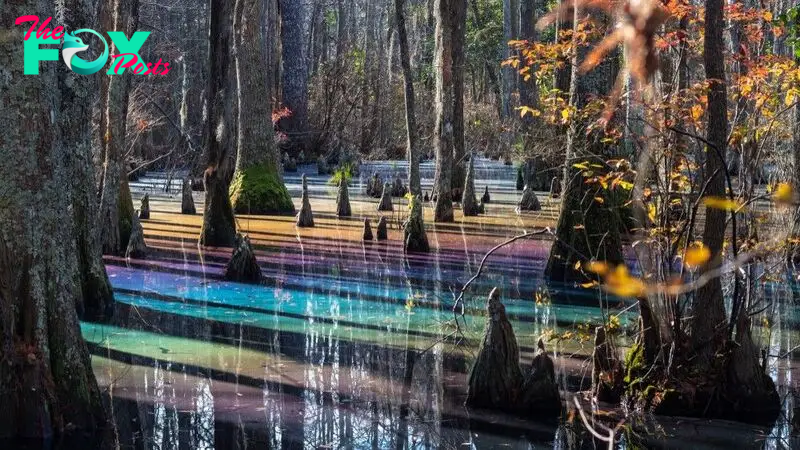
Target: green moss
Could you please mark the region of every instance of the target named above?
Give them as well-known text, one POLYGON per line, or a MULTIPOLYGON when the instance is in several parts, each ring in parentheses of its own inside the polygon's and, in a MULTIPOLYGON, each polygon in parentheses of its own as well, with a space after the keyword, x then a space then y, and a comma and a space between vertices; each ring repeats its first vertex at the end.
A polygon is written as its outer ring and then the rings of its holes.
POLYGON ((132 229, 132 219, 134 212, 134 208, 129 185, 127 180, 123 180, 120 186, 118 203, 119 205, 118 210, 120 242, 120 251, 124 253, 124 252, 127 247, 132 229))
POLYGON ((641 381, 638 378, 643 372, 645 368, 644 351, 644 346, 640 343, 635 343, 626 354, 625 359, 625 374, 624 383, 630 387, 631 386, 641 381))
POLYGON ((253 214, 293 214, 295 210, 292 200, 285 186, 280 179, 275 169, 260 164, 235 173, 229 189, 229 193, 234 213, 253 214))

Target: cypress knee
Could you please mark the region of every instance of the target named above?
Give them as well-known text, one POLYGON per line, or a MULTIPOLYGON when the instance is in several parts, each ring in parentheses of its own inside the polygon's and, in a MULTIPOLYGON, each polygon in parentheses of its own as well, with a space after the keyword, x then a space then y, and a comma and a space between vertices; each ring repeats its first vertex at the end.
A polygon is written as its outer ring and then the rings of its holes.
POLYGON ((136 214, 132 214, 132 224, 131 233, 125 254, 126 258, 142 258, 146 256, 148 250, 144 240, 143 229, 140 221, 136 214))
POLYGON ((369 218, 364 217, 364 224, 362 238, 363 241, 372 241, 373 239, 373 235, 369 218))
POLYGON ((488 314, 484 335, 478 354, 469 375, 466 406, 499 409, 510 409, 517 401, 517 395, 523 383, 523 378, 519 365, 519 350, 513 329, 505 312, 505 308, 500 299, 499 289, 495 287, 491 292, 486 305, 488 314))
POLYGON ((377 209, 380 211, 390 212, 393 211, 392 198, 391 191, 392 189, 389 183, 386 183, 383 188, 383 193, 379 204, 377 209))
POLYGON ((150 219, 149 194, 145 194, 141 201, 139 216, 139 219, 146 220, 150 219))
POLYGON ((303 173, 302 181, 301 208, 297 216, 296 225, 299 227, 314 227, 314 220, 308 195, 307 178, 303 173))
POLYGON ((535 193, 530 185, 526 185, 521 198, 518 205, 518 211, 541 211, 541 205, 535 193))
POLYGON ((425 231, 423 217, 422 206, 417 197, 413 196, 410 198, 411 210, 409 217, 404 224, 404 252, 429 252, 430 248, 425 231))
POLYGON ((196 210, 193 198, 192 191, 192 184, 191 180, 187 178, 183 180, 182 195, 181 214, 195 214, 196 210))
POLYGON ((339 188, 337 196, 337 217, 350 217, 352 214, 349 198, 347 185, 347 181, 342 177, 339 184, 339 188))
POLYGON ((378 223, 377 230, 377 240, 381 241, 382 240, 388 240, 387 222, 385 217, 381 216, 378 223))
POLYGON ((236 241, 231 258, 226 267, 224 276, 225 280, 231 281, 258 284, 261 281, 262 275, 248 237, 238 233, 236 235, 236 241))

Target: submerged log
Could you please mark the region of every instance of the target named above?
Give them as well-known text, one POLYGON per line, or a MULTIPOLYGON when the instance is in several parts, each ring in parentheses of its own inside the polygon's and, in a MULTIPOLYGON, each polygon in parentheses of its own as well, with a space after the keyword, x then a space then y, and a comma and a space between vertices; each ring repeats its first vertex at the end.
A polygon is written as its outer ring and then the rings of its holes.
POLYGON ((126 258, 142 258, 147 255, 148 249, 144 240, 143 229, 139 218, 136 214, 132 214, 132 223, 131 232, 127 247, 125 254, 126 258))
POLYGON ((362 236, 362 240, 365 241, 372 241, 373 239, 373 235, 369 218, 364 217, 364 224, 362 236))
POLYGON ((385 183, 383 189, 383 193, 380 202, 378 206, 378 211, 384 211, 389 212, 393 211, 392 198, 391 191, 392 189, 389 183, 385 183))
POLYGON ((523 191, 523 193, 518 205, 518 211, 541 211, 541 205, 535 193, 532 188, 528 185, 526 185, 523 191))
POLYGON ((299 227, 314 227, 314 219, 309 199, 307 183, 307 178, 305 174, 302 174, 302 181, 301 208, 296 218, 296 225, 299 227))
POLYGON ((547 353, 543 341, 539 339, 537 353, 531 364, 530 368, 523 385, 519 406, 521 411, 534 416, 557 416, 561 413, 562 404, 555 374, 554 362, 547 353))
POLYGON ((379 241, 388 239, 387 222, 385 216, 381 216, 378 223, 377 228, 376 236, 379 241))
POLYGON ((350 217, 352 214, 351 206, 350 206, 347 182, 343 177, 340 181, 339 186, 337 197, 336 205, 337 217, 350 217))
POLYGON ((600 326, 595 331, 594 349, 592 359, 593 364, 592 375, 592 393, 597 402, 615 403, 619 402, 624 389, 623 384, 623 370, 620 362, 617 357, 611 342, 609 341, 604 327, 600 326))
POLYGON ((224 280, 247 283, 258 283, 262 280, 262 275, 248 237, 244 235, 237 233, 235 240, 236 240, 231 258, 226 267, 224 276, 224 280))
POLYGON ((141 201, 140 209, 139 214, 139 219, 146 220, 150 219, 149 194, 145 194, 141 201))
POLYGON ((423 218, 422 203, 413 195, 410 200, 411 210, 408 218, 404 224, 404 252, 429 252, 430 248, 425 231, 423 218))
POLYGON ((192 191, 192 183, 191 179, 183 179, 182 194, 181 214, 196 214, 196 209, 193 198, 192 191))
POLYGON ((490 203, 490 195, 488 190, 488 186, 485 186, 485 190, 481 200, 484 203, 490 203))
POLYGON ((474 158, 470 156, 465 179, 465 185, 462 197, 462 209, 464 216, 477 216, 480 212, 480 208, 476 198, 474 184, 474 158))
POLYGON ((479 407, 497 409, 508 409, 517 403, 517 396, 523 383, 523 378, 519 365, 519 351, 514 332, 505 312, 505 307, 501 302, 498 288, 494 288, 490 293, 487 303, 488 316, 483 338, 477 357, 470 372, 465 405, 471 407, 479 407))

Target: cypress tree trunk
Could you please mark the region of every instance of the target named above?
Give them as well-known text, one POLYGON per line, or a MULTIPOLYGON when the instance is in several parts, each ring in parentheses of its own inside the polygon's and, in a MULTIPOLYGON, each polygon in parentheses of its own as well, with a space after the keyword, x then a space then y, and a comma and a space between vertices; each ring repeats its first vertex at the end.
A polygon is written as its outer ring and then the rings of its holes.
MULTIPOLYGON (((593 258, 615 264, 623 263, 620 235, 619 205, 615 198, 607 191, 594 184, 586 183, 581 169, 574 167, 575 163, 585 160, 600 164, 604 163, 603 156, 609 156, 609 150, 602 142, 602 131, 595 131, 586 136, 583 125, 572 120, 567 131, 566 156, 563 180, 563 191, 561 207, 556 232, 556 240, 552 246, 544 275, 551 281, 585 281, 585 275, 574 267, 577 262, 593 258), (604 203, 597 202, 596 197, 604 198, 604 203), (583 146, 579 139, 585 140, 583 146)), ((580 108, 584 107, 592 96, 607 94, 612 88, 617 72, 611 56, 592 71, 578 79, 577 68, 586 50, 582 48, 575 52, 571 66, 569 97, 570 104, 580 108)), ((578 23, 579 12, 576 8, 572 24, 578 23)))
POLYGON ((436 198, 434 220, 438 222, 450 222, 454 220, 452 203, 451 184, 454 127, 453 122, 453 98, 452 17, 452 9, 451 2, 461 0, 435 0, 434 13, 436 22, 435 41, 435 72, 436 80, 434 145, 436 156, 436 170, 434 186, 436 198))
POLYGON ((466 158, 464 138, 464 72, 466 64, 465 49, 467 5, 467 0, 451 0, 452 51, 453 111, 453 171, 451 177, 451 187, 454 191, 454 195, 456 199, 460 197, 465 182, 466 170, 466 158))
POLYGON ((208 85, 206 89, 208 113, 205 134, 205 158, 207 167, 204 173, 204 182, 206 195, 203 220, 199 241, 201 245, 231 247, 235 244, 236 226, 228 191, 228 184, 224 175, 229 171, 230 160, 227 146, 232 140, 230 135, 232 131, 230 126, 232 115, 230 109, 234 98, 229 81, 230 53, 233 42, 232 24, 233 18, 233 3, 225 0, 211 0, 210 44, 209 48, 210 70, 208 85))
MULTIPOLYGON (((131 226, 131 217, 127 214, 128 205, 133 211, 133 206, 129 190, 121 189, 121 185, 127 182, 127 175, 125 167, 126 131, 128 103, 131 82, 132 70, 128 68, 123 75, 109 77, 107 99, 101 99, 105 104, 107 123, 102 136, 105 148, 105 159, 100 204, 100 228, 103 251, 112 254, 124 254, 131 226)), ((139 14, 139 0, 115 0, 112 12, 113 30, 125 32, 126 36, 130 36, 138 28, 139 14)), ((116 48, 111 44, 110 54, 117 54, 116 48)))
MULTIPOLYGON (((707 180, 705 196, 725 196, 725 158, 728 125, 727 112, 727 91, 725 83, 724 50, 723 28, 725 27, 723 7, 724 0, 707 0, 705 15, 704 64, 709 85, 707 117, 707 140, 717 148, 706 147, 704 174, 707 180)), ((711 281, 700 288, 695 294, 691 324, 693 345, 696 354, 695 365, 700 369, 708 369, 725 335, 725 314, 721 281, 718 277, 714 277, 711 281)), ((703 241, 712 253, 711 263, 700 272, 716 269, 721 263, 721 255, 726 225, 726 210, 707 208, 703 241)))
MULTIPOLYGON (((235 60, 238 85, 238 135, 236 168, 230 189, 231 203, 235 213, 257 214, 294 213, 294 204, 281 178, 271 119, 270 102, 263 100, 272 98, 271 89, 262 69, 263 62, 266 57, 262 33, 259 20, 265 7, 265 2, 256 0, 236 0, 234 29, 235 33, 235 60)), ((273 40, 266 44, 273 45, 273 40)))
POLYGON ((395 18, 400 48, 400 59, 403 72, 406 120, 407 154, 409 165, 409 191, 416 196, 421 196, 421 186, 419 170, 419 161, 418 134, 415 113, 415 99, 412 68, 411 67, 408 38, 406 28, 404 10, 405 0, 395 0, 395 18))
MULTIPOLYGON (((49 438, 64 431, 68 424, 82 430, 94 430, 105 425, 106 417, 86 346, 81 336, 76 308, 86 300, 82 268, 84 260, 77 247, 89 234, 87 217, 81 214, 91 209, 88 195, 75 195, 74 169, 86 174, 91 171, 88 158, 73 159, 75 139, 79 136, 83 147, 87 145, 88 133, 84 128, 75 134, 67 133, 73 111, 79 119, 83 113, 77 106, 84 80, 54 62, 41 64, 39 76, 23 76, 20 58, 25 27, 11 25, 6 31, 6 39, 0 41, 0 67, 7 68, 0 92, 0 123, 6 131, 0 135, 0 175, 4 185, 0 192, 0 362, 0 405, 5 417, 0 423, 0 438, 49 438), (71 208, 82 212, 64 213, 71 208)), ((7 3, 0 9, 0 22, 12 25, 17 17, 35 12, 45 17, 63 13, 66 7, 88 12, 95 6, 85 2, 71 1, 59 5, 59 11, 53 11, 53 5, 27 0, 7 3)))
POLYGON ((280 120, 279 125, 280 129, 288 134, 291 144, 298 153, 305 148, 307 141, 307 119, 308 97, 307 87, 308 77, 308 70, 306 46, 306 2, 294 0, 280 0, 282 59, 283 64, 282 81, 282 104, 292 111, 291 115, 280 120))
MULTIPOLYGON (((92 162, 92 97, 98 88, 98 77, 90 76, 77 76, 71 71, 65 69, 58 71, 61 99, 61 114, 59 118, 59 127, 67 147, 71 148, 72 157, 68 159, 72 175, 69 179, 74 199, 72 213, 76 243, 80 266, 82 293, 76 306, 80 316, 93 320, 99 320, 110 317, 113 312, 113 295, 102 257, 102 248, 99 237, 97 185, 95 179, 95 172, 92 162)), ((89 0, 72 0, 65 3, 66 8, 76 13, 65 16, 62 26, 71 31, 91 25, 85 21, 96 13, 97 7, 96 2, 89 0)))

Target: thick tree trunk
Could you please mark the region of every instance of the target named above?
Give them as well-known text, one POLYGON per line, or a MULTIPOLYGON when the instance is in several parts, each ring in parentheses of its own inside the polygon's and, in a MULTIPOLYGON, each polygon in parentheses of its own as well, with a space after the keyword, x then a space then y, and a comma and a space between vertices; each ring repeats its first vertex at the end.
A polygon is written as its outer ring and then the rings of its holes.
POLYGON ((408 39, 405 22, 404 6, 406 0, 395 0, 395 20, 397 28, 400 51, 401 66, 403 71, 406 121, 406 128, 407 146, 406 151, 409 164, 408 180, 410 192, 417 197, 422 195, 419 168, 419 143, 415 112, 415 97, 413 79, 413 74, 411 66, 408 39))
MULTIPOLYGON (((232 207, 235 213, 256 214, 294 214, 294 205, 280 174, 278 153, 274 140, 270 104, 266 99, 272 98, 271 89, 262 69, 265 58, 265 47, 259 21, 266 2, 257 0, 236 0, 234 29, 235 35, 235 60, 238 85, 238 131, 236 168, 230 190, 232 207)), ((272 40, 266 45, 274 45, 272 40)))
MULTIPOLYGON (((501 69, 502 87, 501 112, 501 118, 506 118, 510 116, 511 112, 511 94, 513 90, 514 70, 511 66, 505 66, 501 69)), ((504 60, 510 57, 510 49, 507 44, 510 40, 514 39, 512 23, 514 15, 512 9, 513 0, 503 0, 503 58, 504 60)))
MULTIPOLYGON (((102 248, 99 238, 98 205, 95 171, 92 162, 92 97, 98 88, 98 77, 88 76, 77 76, 69 70, 58 70, 61 98, 61 113, 59 126, 66 146, 71 149, 70 170, 73 175, 70 179, 74 201, 72 209, 77 252, 79 256, 82 292, 77 306, 79 316, 94 320, 98 320, 110 317, 113 312, 113 295, 102 257, 102 248)), ((97 8, 96 1, 76 1, 66 2, 65 7, 76 13, 65 16, 62 26, 71 31, 90 25, 86 21, 88 17, 93 17, 97 8)))
POLYGON ((308 99, 308 69, 306 49, 306 2, 294 0, 280 0, 282 59, 283 66, 282 77, 282 103, 293 113, 289 116, 281 119, 278 126, 283 131, 289 136, 291 144, 297 153, 305 148, 307 144, 308 121, 307 117, 308 99))
MULTIPOLYGON (((725 159, 728 123, 727 112, 727 91, 725 83, 724 48, 723 28, 724 28, 724 0, 707 0, 705 13, 704 64, 709 85, 707 117, 707 140, 711 145, 706 148, 704 175, 707 178, 705 196, 725 196, 725 159)), ((695 292, 691 324, 693 345, 696 356, 694 363, 698 369, 704 370, 710 367, 717 352, 725 338, 726 328, 724 303, 720 277, 715 277, 695 292)), ((726 223, 726 210, 707 208, 703 241, 712 253, 711 262, 701 270, 701 273, 718 268, 721 262, 726 223)))
MULTIPOLYGON (((42 63, 39 76, 23 76, 20 57, 25 28, 13 25, 6 30, 7 39, 0 41, 0 67, 8 68, 0 84, 0 123, 5 131, 0 136, 0 174, 3 184, 0 194, 0 374, 0 405, 5 417, 0 423, 0 438, 50 438, 65 431, 67 425, 83 430, 93 430, 105 425, 106 417, 86 346, 81 336, 76 306, 86 302, 83 257, 76 248, 90 235, 87 231, 89 219, 81 214, 91 210, 89 195, 75 195, 74 169, 89 173, 88 158, 74 158, 74 144, 87 147, 89 134, 84 128, 74 134, 65 128, 72 124, 68 116, 74 112, 79 120, 90 102, 79 103, 83 80, 57 63, 42 63)), ((4 4, 0 11, 0 23, 13 24, 17 17, 35 12, 45 17, 63 14, 67 6, 79 11, 91 11, 93 6, 87 2, 69 1, 55 12, 52 5, 28 0, 4 4)), ((88 263, 95 259, 98 253, 91 253, 88 263)))
POLYGON ((199 240, 201 245, 232 247, 235 243, 236 229, 234 216, 228 192, 228 184, 224 175, 230 171, 228 166, 230 162, 228 145, 232 142, 231 133, 232 114, 231 110, 235 94, 229 81, 230 59, 233 40, 232 26, 233 18, 233 2, 222 0, 211 0, 210 44, 209 48, 210 70, 208 85, 206 89, 208 113, 205 134, 205 151, 206 169, 204 175, 204 183, 206 196, 203 221, 199 240))
POLYGON ((460 0, 436 0, 434 10, 436 22, 435 41, 435 74, 436 78, 434 146, 436 155, 435 193, 436 197, 434 217, 435 222, 450 222, 454 221, 451 190, 451 179, 453 148, 453 135, 454 131, 453 118, 453 73, 452 42, 453 18, 451 2, 460 0))
MULTIPOLYGON (((100 204, 100 222, 101 240, 104 252, 112 254, 124 254, 131 226, 130 216, 125 213, 129 202, 132 211, 132 198, 121 189, 121 184, 127 182, 127 171, 125 163, 127 113, 132 71, 128 69, 124 75, 110 77, 108 88, 108 96, 105 104, 107 123, 102 137, 105 147, 105 159, 100 204)), ((123 31, 128 37, 138 28, 139 16, 139 0, 115 0, 112 15, 114 31, 123 31)), ((110 55, 118 53, 112 44, 110 55)))
MULTIPOLYGON (((594 184, 586 183, 581 169, 573 165, 584 160, 601 165, 605 163, 604 156, 609 157, 609 150, 602 142, 602 131, 595 131, 586 136, 584 125, 572 120, 567 131, 566 156, 564 168, 562 202, 556 232, 556 240, 552 245, 545 273, 550 281, 584 281, 585 277, 581 270, 574 268, 577 262, 595 259, 614 264, 623 264, 620 236, 619 203, 611 193, 594 184), (597 196, 603 198, 603 202, 596 201, 597 196), (584 145, 579 144, 579 139, 583 139, 584 145)), ((609 58, 591 72, 579 78, 577 69, 586 49, 578 49, 571 63, 572 71, 570 75, 569 102, 578 108, 583 108, 592 96, 605 96, 612 88, 617 73, 613 58, 609 58)), ((576 8, 572 23, 578 23, 579 12, 576 8)))

